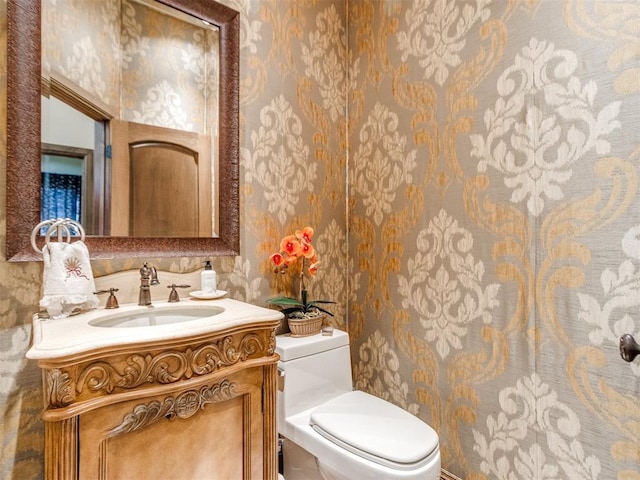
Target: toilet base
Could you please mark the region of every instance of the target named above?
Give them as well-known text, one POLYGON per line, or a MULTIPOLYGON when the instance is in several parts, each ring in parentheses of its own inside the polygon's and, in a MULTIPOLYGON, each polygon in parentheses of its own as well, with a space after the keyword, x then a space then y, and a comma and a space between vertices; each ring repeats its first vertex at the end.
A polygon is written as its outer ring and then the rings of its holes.
MULTIPOLYGON (((316 457, 303 448, 287 438, 283 438, 283 447, 284 478, 287 480, 339 480, 352 477, 345 477, 344 472, 337 470, 333 471, 329 465, 321 464, 316 457)), ((436 480, 440 478, 440 453, 437 451, 437 455, 432 459, 431 464, 433 468, 419 474, 417 476, 409 472, 400 472, 392 478, 399 479, 407 479, 436 480)), ((387 479, 392 477, 372 472, 367 478, 374 479, 382 478, 387 479)))
POLYGON ((286 480, 324 480, 318 468, 316 458, 307 451, 291 441, 285 438, 283 444, 284 470, 284 476, 286 480))

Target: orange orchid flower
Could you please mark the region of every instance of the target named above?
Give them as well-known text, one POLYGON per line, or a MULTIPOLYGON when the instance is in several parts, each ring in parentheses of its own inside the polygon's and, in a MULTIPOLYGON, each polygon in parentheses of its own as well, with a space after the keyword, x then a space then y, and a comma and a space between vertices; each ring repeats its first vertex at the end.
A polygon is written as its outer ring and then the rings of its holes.
POLYGON ((308 272, 311 276, 315 276, 316 273, 318 269, 318 266, 319 262, 317 261, 312 263, 311 263, 308 268, 308 272))
POLYGON ((301 253, 305 258, 310 259, 316 256, 315 250, 313 246, 309 243, 302 243, 301 248, 301 253))
POLYGON ((298 259, 299 257, 296 255, 291 255, 284 258, 284 261, 285 265, 291 265, 295 263, 298 259))
POLYGON ((283 263, 284 259, 281 253, 275 253, 270 256, 270 260, 272 261, 274 265, 279 266, 283 263))
POLYGON ((297 238, 301 239, 302 242, 306 244, 310 244, 314 233, 314 231, 312 227, 307 226, 300 230, 296 230, 295 235, 297 238))
POLYGON ((281 242, 280 249, 286 253, 290 256, 297 257, 300 253, 301 247, 300 243, 294 235, 290 235, 283 238, 281 242))

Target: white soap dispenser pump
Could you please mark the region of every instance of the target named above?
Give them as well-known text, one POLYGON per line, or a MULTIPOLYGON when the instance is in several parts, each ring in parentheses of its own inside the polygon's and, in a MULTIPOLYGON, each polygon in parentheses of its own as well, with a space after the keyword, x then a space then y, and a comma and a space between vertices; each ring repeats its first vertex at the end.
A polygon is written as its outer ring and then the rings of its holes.
POLYGON ((216 272, 213 270, 210 259, 204 262, 205 266, 203 271, 201 273, 201 289, 203 294, 209 295, 213 295, 217 290, 217 277, 216 272))

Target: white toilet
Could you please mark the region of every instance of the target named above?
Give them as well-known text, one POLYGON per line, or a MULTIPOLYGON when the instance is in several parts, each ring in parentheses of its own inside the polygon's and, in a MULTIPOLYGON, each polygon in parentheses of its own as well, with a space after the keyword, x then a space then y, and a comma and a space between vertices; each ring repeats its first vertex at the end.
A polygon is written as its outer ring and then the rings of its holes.
POLYGON ((440 476, 440 456, 438 435, 432 428, 413 415, 390 403, 366 393, 353 390, 350 363, 349 334, 335 329, 332 336, 319 335, 297 338, 282 334, 276 338, 276 351, 280 355, 277 410, 278 433, 284 437, 284 476, 286 480, 369 480, 437 480, 440 476))

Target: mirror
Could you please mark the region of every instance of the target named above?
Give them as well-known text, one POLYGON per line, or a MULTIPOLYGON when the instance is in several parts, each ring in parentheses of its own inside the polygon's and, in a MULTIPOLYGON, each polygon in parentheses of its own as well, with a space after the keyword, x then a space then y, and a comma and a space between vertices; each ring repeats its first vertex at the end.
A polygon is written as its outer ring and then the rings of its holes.
MULTIPOLYGON (((158 0, 163 4, 219 27, 219 63, 220 81, 218 97, 219 125, 218 158, 218 237, 136 237, 87 235, 85 241, 93 259, 105 258, 156 257, 234 255, 239 254, 239 151, 238 122, 239 100, 239 13, 212 0, 158 0)), ((40 260, 41 256, 32 250, 30 242, 31 231, 40 221, 40 205, 41 167, 40 163, 41 113, 40 97, 41 89, 41 32, 40 28, 41 8, 40 0, 7 0, 8 70, 7 91, 7 260, 12 261, 40 260)))
POLYGON ((62 150, 68 148, 91 149, 96 168, 71 170, 68 161, 43 155, 42 220, 64 216, 80 222, 88 235, 151 237, 217 237, 217 179, 216 170, 218 127, 218 88, 219 28, 152 0, 42 0, 42 142, 62 150))

